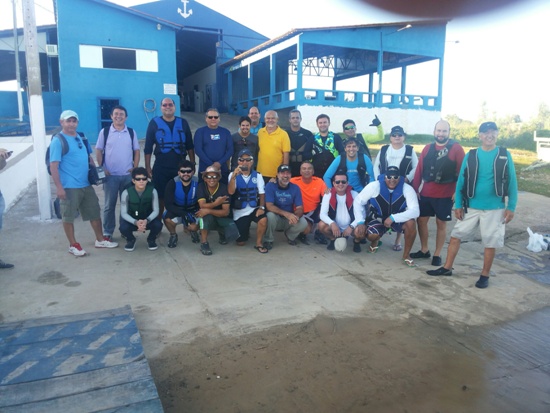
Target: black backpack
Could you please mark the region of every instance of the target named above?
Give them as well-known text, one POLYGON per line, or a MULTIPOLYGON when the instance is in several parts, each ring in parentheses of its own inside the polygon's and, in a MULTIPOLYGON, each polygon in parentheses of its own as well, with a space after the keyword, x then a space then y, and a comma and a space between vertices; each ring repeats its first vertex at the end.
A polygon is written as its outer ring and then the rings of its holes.
MULTIPOLYGON (((62 147, 62 156, 65 156, 69 150, 69 146, 67 141, 65 137, 60 133, 52 136, 51 141, 56 136, 60 140, 62 147)), ((45 156, 45 162, 49 175, 51 175, 50 162, 50 149, 51 143, 47 150, 45 156)), ((90 147, 89 146, 88 141, 83 132, 77 132, 81 138, 86 148, 90 147)))

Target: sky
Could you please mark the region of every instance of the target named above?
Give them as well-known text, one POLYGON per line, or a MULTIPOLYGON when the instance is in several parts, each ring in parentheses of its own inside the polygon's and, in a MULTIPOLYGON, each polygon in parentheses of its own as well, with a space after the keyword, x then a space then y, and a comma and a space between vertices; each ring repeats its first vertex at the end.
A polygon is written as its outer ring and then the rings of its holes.
MULTIPOLYGON (((464 119, 477 121, 484 101, 491 116, 519 115, 524 121, 536 116, 540 103, 550 106, 550 82, 548 78, 548 44, 550 40, 548 25, 550 18, 550 2, 546 0, 510 0, 512 5, 474 16, 453 17, 447 27, 447 38, 444 70, 442 115, 456 114, 464 119)), ((278 0, 274 2, 261 2, 257 0, 190 0, 188 8, 196 1, 225 15, 270 38, 278 36, 294 28, 300 28, 396 22, 423 18, 393 14, 376 8, 367 4, 368 0, 278 0)), ((50 24, 54 22, 52 0, 35 0, 37 24, 50 24)), ((0 29, 12 28, 11 0, 0 0, 0 29)), ((141 0, 111 0, 115 3, 126 6, 149 2, 141 0)), ((22 26, 22 19, 19 14, 18 23, 22 26)), ((17 0, 19 10, 22 0, 17 0)))

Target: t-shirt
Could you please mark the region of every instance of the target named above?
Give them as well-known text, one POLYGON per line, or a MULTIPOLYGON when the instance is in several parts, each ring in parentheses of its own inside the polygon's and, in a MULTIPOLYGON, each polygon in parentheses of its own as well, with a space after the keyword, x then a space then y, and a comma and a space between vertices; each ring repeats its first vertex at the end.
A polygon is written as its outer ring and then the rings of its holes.
MULTIPOLYGON (((358 168, 358 156, 363 156, 365 161, 365 165, 370 178, 370 182, 374 181, 373 173, 373 168, 371 160, 365 155, 358 154, 354 161, 350 161, 346 158, 346 166, 347 170, 346 174, 348 179, 348 184, 352 186, 355 191, 359 193, 364 187, 362 184, 357 168, 358 168)), ((325 173, 323 179, 328 188, 332 188, 332 184, 331 182, 332 178, 338 169, 341 161, 341 156, 346 156, 345 152, 344 154, 338 156, 331 164, 325 173)))
MULTIPOLYGON (((197 191, 197 196, 199 203, 202 198, 207 203, 211 203, 215 201, 218 197, 225 196, 229 196, 227 189, 227 185, 223 183, 219 182, 217 187, 212 194, 207 188, 207 184, 203 182, 203 183, 199 184, 197 191)), ((221 204, 211 209, 219 209, 219 210, 223 209, 223 205, 221 204)), ((229 197, 228 200, 222 204, 224 204, 229 204, 229 197)))
POLYGON ((256 163, 257 163, 258 149, 258 137, 253 134, 249 134, 245 139, 237 132, 232 135, 233 145, 233 154, 231 160, 231 170, 234 170, 238 165, 238 155, 240 151, 244 149, 248 149, 252 154, 256 163))
POLYGON ((107 143, 107 147, 103 146, 105 142, 103 128, 99 133, 96 145, 96 149, 104 152, 104 167, 111 175, 118 176, 123 176, 130 175, 130 171, 133 167, 134 150, 140 150, 137 135, 134 130, 134 137, 131 136, 128 129, 125 124, 123 129, 119 131, 112 124, 109 128, 107 143))
POLYGON ((265 197, 266 203, 273 203, 277 207, 287 212, 293 213, 297 207, 303 206, 302 198, 300 188, 296 185, 290 182, 286 188, 281 188, 277 183, 269 182, 265 188, 265 197))
POLYGON ((50 145, 50 162, 59 162, 59 170, 60 180, 63 188, 83 188, 90 185, 88 180, 89 156, 92 152, 91 147, 83 143, 89 141, 84 141, 79 135, 75 137, 69 135, 63 134, 68 144, 68 152, 62 156, 62 144, 58 137, 54 136, 50 145))
POLYGON ((304 213, 308 213, 315 210, 320 203, 324 195, 326 190, 326 186, 324 181, 320 178, 314 176, 309 184, 306 184, 301 177, 297 177, 291 178, 290 182, 297 185, 300 188, 302 196, 304 211, 304 213))
POLYGON ((287 133, 283 129, 278 126, 274 132, 269 133, 266 128, 261 128, 258 133, 259 145, 259 153, 257 167, 257 171, 261 173, 264 177, 276 177, 278 166, 283 163, 283 157, 285 152, 291 152, 290 140, 287 133))

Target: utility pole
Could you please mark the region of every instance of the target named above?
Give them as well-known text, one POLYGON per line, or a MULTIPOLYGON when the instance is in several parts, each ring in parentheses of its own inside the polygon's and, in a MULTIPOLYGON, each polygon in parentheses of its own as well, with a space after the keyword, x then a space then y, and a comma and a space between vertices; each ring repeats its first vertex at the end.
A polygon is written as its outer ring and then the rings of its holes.
POLYGON ((19 43, 17 26, 16 5, 16 0, 12 0, 13 6, 13 23, 14 43, 14 47, 15 67, 16 71, 17 93, 18 110, 19 122, 23 121, 23 108, 21 88, 20 70, 19 53, 19 43))
POLYGON ((51 205, 51 198, 50 179, 44 162, 47 143, 46 144, 45 124, 39 56, 35 12, 34 0, 22 0, 25 45, 28 82, 28 102, 31 131, 33 139, 37 176, 37 185, 40 214, 41 220, 48 220, 52 218, 51 205))

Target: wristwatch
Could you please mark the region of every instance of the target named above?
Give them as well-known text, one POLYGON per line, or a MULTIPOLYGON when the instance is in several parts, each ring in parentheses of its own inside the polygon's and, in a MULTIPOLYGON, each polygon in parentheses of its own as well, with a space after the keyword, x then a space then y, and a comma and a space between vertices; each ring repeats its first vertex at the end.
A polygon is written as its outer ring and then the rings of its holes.
POLYGON ((259 208, 263 210, 265 210, 265 206, 260 206, 259 208))

